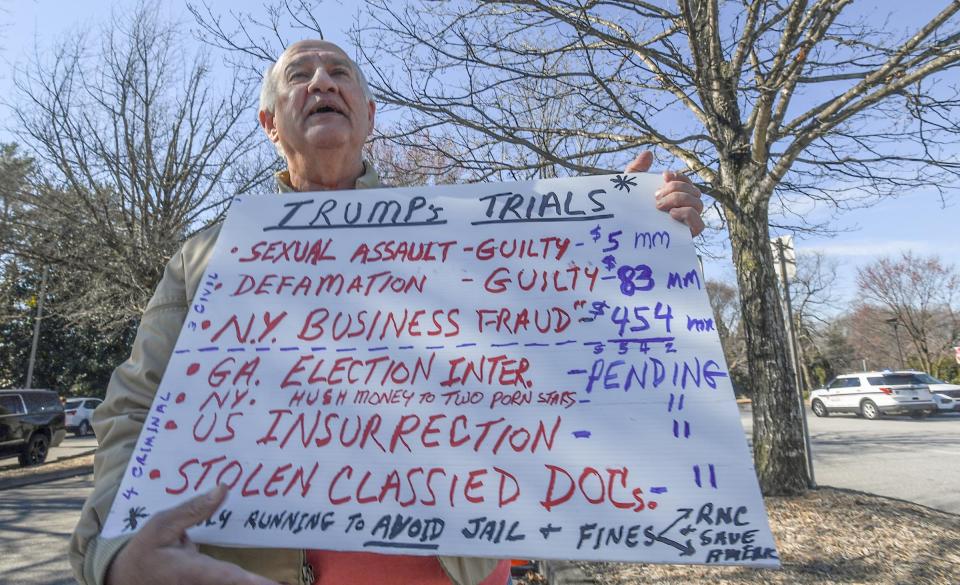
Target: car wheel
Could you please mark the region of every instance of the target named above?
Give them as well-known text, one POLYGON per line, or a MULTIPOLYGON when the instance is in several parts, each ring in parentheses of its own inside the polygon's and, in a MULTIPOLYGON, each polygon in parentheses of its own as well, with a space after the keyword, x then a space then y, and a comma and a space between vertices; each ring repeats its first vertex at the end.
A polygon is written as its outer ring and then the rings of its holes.
POLYGON ((863 417, 869 420, 875 420, 879 418, 881 414, 877 406, 873 401, 869 400, 864 400, 861 404, 861 413, 863 417))
POLYGON ((86 436, 92 432, 92 428, 90 424, 87 420, 83 420, 78 428, 77 432, 77 436, 86 436))
POLYGON ((825 417, 829 416, 829 414, 823 403, 819 400, 813 400, 811 407, 814 414, 818 417, 825 417))
POLYGON ((49 444, 49 440, 44 434, 33 434, 30 438, 19 457, 20 466, 29 466, 42 464, 47 459, 49 444))

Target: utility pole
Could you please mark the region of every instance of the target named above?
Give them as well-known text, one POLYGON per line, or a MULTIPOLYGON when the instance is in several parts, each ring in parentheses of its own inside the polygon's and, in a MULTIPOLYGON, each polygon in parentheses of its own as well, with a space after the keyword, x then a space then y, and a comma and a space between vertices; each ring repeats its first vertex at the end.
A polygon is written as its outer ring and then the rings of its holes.
POLYGON ((899 359, 899 367, 901 370, 904 369, 904 360, 898 331, 899 327, 899 319, 896 317, 884 320, 885 322, 893 326, 895 334, 895 339, 897 347, 899 359))
POLYGON ((787 245, 782 238, 778 238, 773 241, 777 251, 780 270, 781 283, 787 315, 788 333, 788 343, 794 371, 795 382, 797 390, 797 399, 800 407, 802 427, 804 438, 809 479, 809 488, 816 488, 812 453, 805 404, 803 398, 803 391, 802 378, 800 374, 799 354, 795 332, 791 298, 787 270, 786 251, 787 245))
POLYGON ((34 324, 32 342, 28 365, 28 369, 26 381, 26 389, 32 388, 32 382, 39 337, 42 315, 48 277, 48 268, 44 267, 37 304, 37 312, 34 324))

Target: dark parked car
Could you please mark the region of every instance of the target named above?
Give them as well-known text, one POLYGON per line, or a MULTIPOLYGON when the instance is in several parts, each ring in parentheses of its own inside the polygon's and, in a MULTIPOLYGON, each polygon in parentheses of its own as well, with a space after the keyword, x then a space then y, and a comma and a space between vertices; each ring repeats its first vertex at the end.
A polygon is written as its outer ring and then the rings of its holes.
POLYGON ((17 456, 21 465, 25 466, 41 464, 45 461, 50 447, 59 445, 66 435, 64 410, 57 393, 49 390, 0 390, 0 458, 17 456))

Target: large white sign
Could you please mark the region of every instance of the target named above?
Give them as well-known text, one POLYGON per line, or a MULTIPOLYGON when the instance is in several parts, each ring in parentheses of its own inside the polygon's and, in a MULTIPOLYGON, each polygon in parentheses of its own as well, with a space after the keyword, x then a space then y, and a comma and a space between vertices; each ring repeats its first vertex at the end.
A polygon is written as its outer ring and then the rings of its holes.
POLYGON ((777 566, 777 557, 688 228, 655 209, 653 192, 662 182, 658 176, 633 174, 513 183, 236 197, 105 526, 106 537, 136 531, 152 514, 220 484, 231 486, 227 503, 190 537, 215 544, 427 554, 777 566))

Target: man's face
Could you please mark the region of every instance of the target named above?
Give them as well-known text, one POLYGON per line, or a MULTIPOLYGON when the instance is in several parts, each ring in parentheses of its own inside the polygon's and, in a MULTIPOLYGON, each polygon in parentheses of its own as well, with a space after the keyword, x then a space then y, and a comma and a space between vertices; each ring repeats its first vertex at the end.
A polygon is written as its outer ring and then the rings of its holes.
POLYGON ((321 150, 342 149, 347 153, 356 153, 359 158, 363 144, 373 127, 375 105, 364 96, 358 73, 344 52, 334 44, 322 41, 303 41, 293 45, 285 51, 271 73, 276 81, 277 97, 274 112, 260 112, 261 124, 272 142, 280 143, 288 157, 298 155, 308 157, 321 150))

